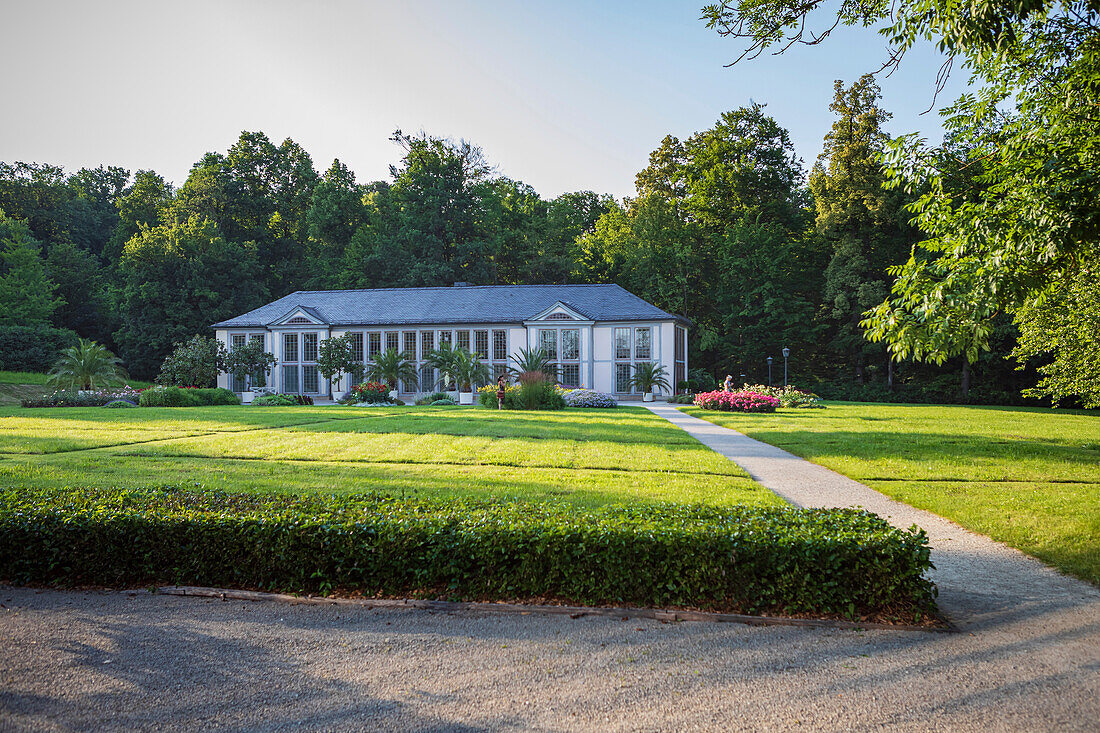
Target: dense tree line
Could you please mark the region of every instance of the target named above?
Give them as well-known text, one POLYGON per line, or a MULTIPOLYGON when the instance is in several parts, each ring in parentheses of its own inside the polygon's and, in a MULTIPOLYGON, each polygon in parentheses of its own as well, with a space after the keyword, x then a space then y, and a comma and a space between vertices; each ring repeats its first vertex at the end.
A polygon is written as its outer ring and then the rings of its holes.
POLYGON ((320 174, 306 151, 289 138, 277 145, 260 132, 245 132, 227 152, 203 155, 177 189, 156 172, 104 167, 69 174, 49 164, 0 163, 0 346, 22 343, 5 331, 54 338, 67 330, 115 348, 134 377, 153 378, 174 344, 208 332, 208 325, 299 289, 429 286, 462 281, 481 284, 614 282, 667 310, 691 318, 691 361, 712 374, 766 382, 768 355, 777 359, 774 380, 782 380, 782 347, 792 349, 791 368, 798 382, 832 396, 952 399, 965 396, 977 400, 1013 400, 1037 378, 1006 360, 1017 338, 1010 319, 991 320, 993 330, 973 364, 959 356, 938 365, 892 364, 885 346, 865 339, 863 315, 888 297, 894 279, 887 269, 905 262, 922 236, 906 208, 923 192, 883 187, 884 112, 874 80, 867 76, 848 87, 837 82, 833 125, 819 159, 809 172, 795 154, 787 131, 758 104, 725 113, 713 126, 682 141, 670 135, 661 142, 636 180, 637 194, 622 201, 586 190, 546 200, 528 185, 497 174, 475 145, 397 131, 392 139, 404 152, 387 180, 361 184, 339 159, 320 174))

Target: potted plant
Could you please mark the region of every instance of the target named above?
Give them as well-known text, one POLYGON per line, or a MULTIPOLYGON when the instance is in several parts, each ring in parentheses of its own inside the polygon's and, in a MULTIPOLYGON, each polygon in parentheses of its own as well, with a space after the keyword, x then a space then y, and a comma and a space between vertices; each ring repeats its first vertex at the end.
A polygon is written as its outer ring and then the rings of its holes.
POLYGON ((226 369, 232 375, 246 383, 246 388, 242 395, 242 403, 251 403, 255 396, 252 386, 264 386, 264 376, 276 363, 276 357, 269 352, 264 351, 263 342, 256 338, 229 351, 225 358, 226 369), (253 384, 254 376, 259 377, 258 384, 253 384))
POLYGON ((375 356, 373 363, 366 369, 366 378, 387 384, 390 388, 389 398, 396 400, 398 396, 398 383, 403 380, 407 384, 415 384, 418 378, 416 366, 414 362, 408 359, 406 354, 393 348, 389 348, 375 356))
POLYGON ((334 381, 340 381, 345 374, 353 374, 361 365, 354 357, 354 348, 351 334, 346 334, 342 336, 324 340, 319 347, 317 359, 317 371, 328 381, 330 399, 337 400, 345 396, 348 390, 336 391, 333 387, 334 381))
POLYGON ((425 358, 426 364, 439 370, 439 380, 435 386, 440 387, 445 391, 450 392, 452 384, 456 384, 457 380, 455 371, 457 355, 463 349, 455 349, 450 343, 443 343, 437 348, 429 352, 425 358))
POLYGON ((474 401, 474 386, 479 383, 487 382, 489 378, 489 369, 487 365, 481 362, 477 356, 462 348, 458 348, 455 352, 453 367, 453 371, 459 390, 459 405, 472 405, 474 401))
POLYGON ((643 402, 653 402, 653 387, 658 387, 671 391, 667 370, 664 366, 650 362, 638 362, 634 368, 634 373, 630 380, 631 385, 637 387, 643 394, 643 402))

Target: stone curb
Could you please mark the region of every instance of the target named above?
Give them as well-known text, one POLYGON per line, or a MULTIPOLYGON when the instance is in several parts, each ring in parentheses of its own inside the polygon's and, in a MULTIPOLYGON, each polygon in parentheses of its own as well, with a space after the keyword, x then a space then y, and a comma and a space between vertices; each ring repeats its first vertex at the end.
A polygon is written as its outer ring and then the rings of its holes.
POLYGON ((240 590, 187 586, 165 586, 156 588, 156 594, 166 595, 217 598, 224 600, 269 601, 297 604, 350 606, 366 609, 416 609, 450 613, 465 611, 494 614, 541 615, 567 615, 573 619, 590 616, 629 618, 647 618, 666 622, 683 621, 738 623, 755 626, 788 626, 829 629, 915 631, 949 633, 957 631, 953 625, 937 626, 923 626, 823 619, 807 619, 715 613, 685 610, 621 607, 597 607, 515 604, 487 602, 461 602, 408 599, 367 599, 308 596, 240 590))

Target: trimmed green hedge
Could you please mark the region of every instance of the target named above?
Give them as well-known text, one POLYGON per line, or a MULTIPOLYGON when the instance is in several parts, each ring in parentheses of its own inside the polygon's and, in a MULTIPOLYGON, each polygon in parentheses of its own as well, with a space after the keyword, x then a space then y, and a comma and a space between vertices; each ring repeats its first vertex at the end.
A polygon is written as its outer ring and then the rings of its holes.
POLYGON ((259 495, 175 490, 13 489, 0 491, 0 579, 16 583, 135 585, 171 583, 293 591, 360 590, 365 593, 471 599, 555 598, 577 603, 677 606, 755 613, 771 611, 849 615, 882 610, 911 621, 934 612, 935 586, 923 576, 931 566, 926 535, 920 530, 898 530, 871 513, 848 509, 822 510, 662 504, 580 510, 569 505, 482 501, 406 500, 377 495, 259 495))
POLYGON ((226 388, 188 388, 156 386, 145 390, 140 393, 139 405, 143 407, 180 407, 226 405, 240 405, 240 399, 236 394, 226 388))

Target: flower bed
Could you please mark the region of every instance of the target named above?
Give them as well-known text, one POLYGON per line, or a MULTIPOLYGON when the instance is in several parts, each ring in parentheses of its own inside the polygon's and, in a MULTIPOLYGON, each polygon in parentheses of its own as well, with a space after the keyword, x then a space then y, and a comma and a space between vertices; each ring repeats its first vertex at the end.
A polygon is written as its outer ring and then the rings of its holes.
POLYGON ((390 389, 388 385, 378 382, 364 382, 353 386, 349 393, 349 397, 355 402, 368 403, 388 403, 392 400, 389 395, 390 389))
POLYGON ((694 404, 704 409, 737 412, 750 412, 767 413, 774 412, 781 402, 778 398, 752 391, 741 391, 733 392, 716 391, 705 393, 700 393, 695 396, 694 404))
POLYGON ((33 408, 58 407, 95 407, 104 406, 111 402, 118 400, 124 400, 137 404, 141 393, 145 390, 135 390, 127 385, 119 388, 95 390, 90 392, 84 391, 66 391, 60 390, 38 398, 29 398, 21 401, 22 407, 33 408))
POLYGON ((612 395, 591 390, 577 388, 564 391, 563 396, 567 407, 597 408, 613 408, 619 406, 616 398, 612 395))
POLYGON ((687 606, 719 611, 857 615, 886 612, 908 622, 933 614, 935 587, 924 575, 931 567, 927 535, 916 527, 904 531, 863 510, 732 507, 673 504, 613 505, 587 510, 564 504, 495 501, 399 499, 382 495, 244 494, 162 488, 135 490, 75 487, 60 489, 9 489, 0 491, 0 581, 27 584, 153 585, 166 583, 308 592, 329 588, 372 595, 415 595, 475 600, 552 599, 598 605, 687 606))
POLYGON ((741 391, 750 391, 779 398, 781 407, 802 408, 823 408, 826 406, 821 403, 821 398, 815 394, 789 385, 782 387, 770 387, 762 385, 745 385, 741 391))

